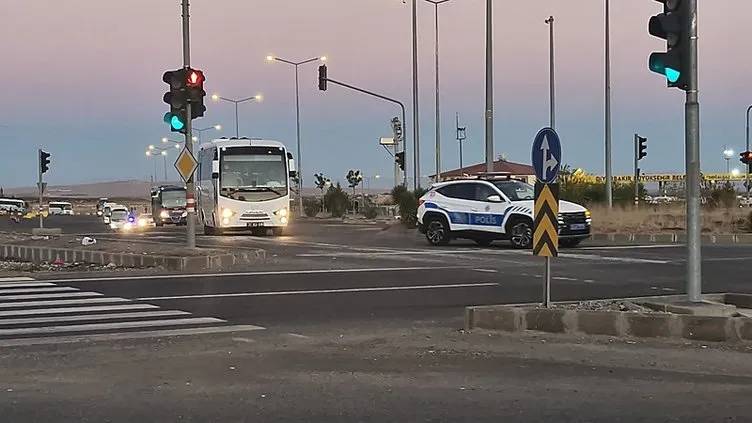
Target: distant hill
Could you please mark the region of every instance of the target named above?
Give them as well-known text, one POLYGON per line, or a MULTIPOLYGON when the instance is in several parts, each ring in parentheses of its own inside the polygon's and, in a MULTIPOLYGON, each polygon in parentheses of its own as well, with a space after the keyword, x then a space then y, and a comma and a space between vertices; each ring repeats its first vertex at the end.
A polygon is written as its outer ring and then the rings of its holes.
MULTIPOLYGON (((101 197, 120 198, 148 198, 152 183, 147 181, 131 180, 126 181, 100 182, 93 183, 68 185, 51 185, 47 187, 46 196, 53 198, 97 198, 101 197)), ((10 188, 4 189, 4 195, 14 195, 20 197, 33 197, 37 195, 37 186, 29 187, 10 188)))

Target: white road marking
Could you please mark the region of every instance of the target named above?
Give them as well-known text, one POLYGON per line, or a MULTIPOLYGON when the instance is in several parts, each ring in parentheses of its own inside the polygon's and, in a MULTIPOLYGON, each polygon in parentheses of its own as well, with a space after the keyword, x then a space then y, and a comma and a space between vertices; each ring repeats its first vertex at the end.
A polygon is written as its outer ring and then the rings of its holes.
POLYGON ((114 299, 109 297, 105 298, 98 297, 96 298, 73 299, 63 300, 46 300, 40 301, 16 302, 0 303, 0 308, 36 307, 50 306, 83 304, 102 303, 116 303, 131 302, 128 299, 115 297, 114 299))
POLYGON ((0 282, 14 282, 29 281, 33 281, 36 279, 29 277, 0 277, 0 282))
POLYGON ((127 319, 175 316, 189 315, 189 312, 174 310, 160 310, 158 311, 133 312, 106 314, 75 315, 71 316, 57 316, 30 318, 4 319, 0 319, 0 326, 12 325, 50 323, 84 321, 90 320, 102 320, 127 319))
POLYGON ((287 335, 291 337, 293 337, 303 339, 310 339, 310 337, 301 334, 293 333, 288 333, 287 335))
POLYGON ((15 294, 30 293, 69 292, 78 291, 78 288, 70 287, 63 287, 51 286, 49 287, 29 288, 13 289, 9 288, 5 289, 0 289, 0 296, 6 294, 15 294))
POLYGON ((25 300, 44 299, 65 298, 88 297, 99 297, 103 295, 102 293, 94 292, 68 292, 64 293, 43 293, 19 295, 0 295, 0 301, 15 300, 25 300))
POLYGON ((177 296, 145 297, 136 299, 142 301, 171 300, 190 299, 219 298, 242 297, 271 296, 298 295, 325 294, 350 293, 371 292, 400 291, 438 289, 464 288, 477 287, 487 287, 498 286, 498 283, 469 283, 467 284, 427 285, 400 286, 386 287, 354 288, 332 289, 289 291, 273 291, 217 294, 204 294, 177 296))
POLYGON ((587 283, 595 283, 595 281, 590 279, 585 279, 584 282, 587 283))
POLYGON ((260 330, 264 330, 264 327, 249 325, 234 325, 232 326, 202 327, 198 328, 176 329, 161 330, 134 332, 127 332, 107 334, 97 334, 65 336, 34 338, 25 338, 5 340, 0 340, 0 347, 6 347, 30 345, 60 344, 99 341, 109 341, 179 336, 212 334, 242 332, 260 330))
POLYGON ((716 262, 735 261, 747 261, 752 260, 752 257, 721 257, 717 258, 703 258, 703 262, 716 262))
POLYGON ((0 283, 0 289, 5 288, 13 288, 32 287, 55 286, 55 284, 54 283, 44 282, 36 282, 32 283, 0 283))
POLYGON ((598 261, 600 260, 614 262, 632 263, 653 264, 668 264, 672 262, 665 260, 657 260, 636 258, 624 257, 613 257, 596 255, 582 254, 560 253, 559 256, 561 258, 580 259, 585 260, 598 261))
POLYGON ((233 337, 232 340, 237 342, 250 343, 255 343, 256 341, 252 339, 241 337, 233 337))
POLYGON ((88 312, 111 311, 136 310, 153 309, 158 309, 158 306, 149 304, 129 304, 125 305, 97 306, 71 307, 49 308, 0 311, 0 317, 37 315, 60 314, 70 314, 88 312))
POLYGON ((70 332, 80 332, 102 330, 112 330, 153 327, 168 326, 194 325, 216 323, 224 323, 224 320, 215 318, 185 318, 183 319, 171 319, 106 323, 40 327, 9 329, 0 329, 0 336, 11 336, 37 334, 48 334, 70 332))
POLYGON ((87 312, 112 311, 133 310, 158 309, 158 306, 149 304, 129 304, 127 305, 95 306, 74 307, 54 308, 28 309, 5 311, 0 311, 0 317, 36 315, 61 314, 69 314, 87 312))
POLYGON ((571 281, 577 281, 579 280, 575 278, 563 277, 553 277, 554 280, 571 281))
POLYGON ((264 271, 249 272, 219 273, 174 274, 138 276, 126 276, 116 277, 57 279, 54 280, 55 283, 72 282, 90 282, 113 281, 151 280, 162 279, 213 278, 247 276, 301 275, 310 274, 326 274, 382 272, 416 271, 429 270, 463 269, 463 266, 433 266, 429 267, 424 266, 420 267, 403 267, 381 268, 324 269, 302 270, 264 271))
POLYGON ((598 246, 578 247, 577 250, 620 250, 643 249, 670 248, 684 247, 686 245, 678 244, 665 244, 661 245, 630 245, 608 246, 598 246))
POLYGON ((498 271, 493 269, 483 269, 477 268, 475 269, 471 269, 474 271, 488 273, 498 273, 498 271))

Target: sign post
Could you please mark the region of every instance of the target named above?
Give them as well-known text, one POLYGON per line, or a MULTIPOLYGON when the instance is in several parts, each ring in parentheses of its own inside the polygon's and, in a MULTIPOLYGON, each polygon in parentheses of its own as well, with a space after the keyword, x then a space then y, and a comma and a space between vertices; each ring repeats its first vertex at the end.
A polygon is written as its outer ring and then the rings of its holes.
POLYGON ((532 161, 536 176, 534 208, 533 249, 533 255, 545 257, 545 265, 543 303, 543 307, 549 307, 550 303, 551 268, 551 257, 558 257, 558 232, 559 192, 558 175, 561 164, 561 147, 559 138, 556 132, 550 128, 544 128, 536 135, 532 148, 532 161))

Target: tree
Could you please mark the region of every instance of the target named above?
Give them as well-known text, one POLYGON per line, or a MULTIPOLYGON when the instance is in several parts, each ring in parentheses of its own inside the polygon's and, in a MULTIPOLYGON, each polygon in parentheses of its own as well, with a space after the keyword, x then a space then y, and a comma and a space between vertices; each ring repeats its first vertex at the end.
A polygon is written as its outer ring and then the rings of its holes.
POLYGON ((348 208, 350 201, 349 195, 344 191, 339 182, 335 185, 330 185, 324 196, 324 204, 334 217, 341 217, 344 215, 348 208))

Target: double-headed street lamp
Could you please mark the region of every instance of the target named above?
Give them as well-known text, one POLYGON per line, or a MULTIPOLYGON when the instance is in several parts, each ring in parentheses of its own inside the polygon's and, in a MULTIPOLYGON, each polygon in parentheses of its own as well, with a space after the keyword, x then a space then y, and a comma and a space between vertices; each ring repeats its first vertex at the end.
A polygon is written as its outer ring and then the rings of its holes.
POLYGON ((222 127, 221 125, 217 124, 215 125, 203 128, 193 128, 193 131, 198 134, 198 137, 193 136, 193 141, 198 143, 200 144, 202 140, 202 133, 211 130, 221 131, 222 127))
MULTIPOLYGON (((239 138, 239 131, 238 108, 239 104, 251 101, 261 102, 263 100, 263 96, 260 94, 250 97, 239 99, 232 99, 223 97, 217 94, 213 94, 211 98, 214 102, 219 102, 220 100, 232 103, 235 105, 235 120, 236 134, 236 138, 239 138)), ((204 130, 209 129, 215 128, 218 126, 220 130, 222 126, 217 125, 214 127, 208 128, 204 128, 204 130)))
POLYGON ((434 5, 435 23, 435 111, 436 115, 435 120, 435 152, 436 180, 437 182, 441 180, 441 150, 440 119, 440 89, 439 66, 439 13, 438 15, 439 5, 450 1, 452 0, 424 0, 434 5))
POLYGON ((299 66, 319 61, 323 62, 327 62, 327 56, 322 56, 300 61, 293 61, 271 55, 266 56, 267 62, 279 62, 293 66, 295 69, 295 91, 296 113, 296 128, 297 150, 298 188, 299 193, 298 198, 299 213, 302 213, 303 207, 302 202, 303 172, 302 168, 301 147, 300 120, 299 70, 299 66))
MULTIPOLYGON (((166 181, 168 180, 166 158, 169 148, 161 147, 153 145, 149 145, 145 153, 148 158, 159 156, 161 155, 163 157, 164 167, 164 180, 166 181)), ((155 183, 157 178, 156 173, 156 161, 155 163, 155 172, 154 170, 155 178, 155 183)), ((179 148, 178 144, 175 146, 179 148)))

